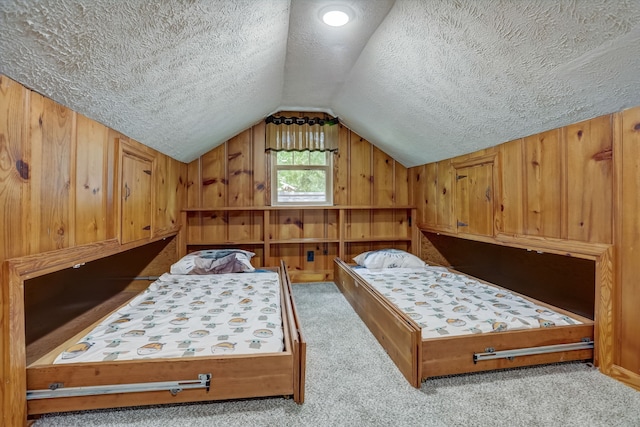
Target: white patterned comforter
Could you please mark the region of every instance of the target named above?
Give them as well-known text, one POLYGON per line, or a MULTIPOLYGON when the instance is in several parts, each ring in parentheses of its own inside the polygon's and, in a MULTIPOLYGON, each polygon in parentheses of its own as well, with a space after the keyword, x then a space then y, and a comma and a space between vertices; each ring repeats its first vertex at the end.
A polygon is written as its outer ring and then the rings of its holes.
POLYGON ((465 275, 451 272, 445 268, 428 266, 420 269, 398 268, 379 270, 371 270, 361 267, 353 267, 354 271, 421 326, 423 338, 450 336, 577 324, 582 322, 534 303, 505 289, 487 285, 465 275))
POLYGON ((144 291, 104 320, 76 344, 68 348, 57 357, 54 363, 75 363, 79 362, 203 356, 221 354, 241 354, 265 352, 280 352, 284 349, 280 302, 280 287, 278 274, 274 272, 256 272, 210 275, 176 275, 164 274, 144 291))

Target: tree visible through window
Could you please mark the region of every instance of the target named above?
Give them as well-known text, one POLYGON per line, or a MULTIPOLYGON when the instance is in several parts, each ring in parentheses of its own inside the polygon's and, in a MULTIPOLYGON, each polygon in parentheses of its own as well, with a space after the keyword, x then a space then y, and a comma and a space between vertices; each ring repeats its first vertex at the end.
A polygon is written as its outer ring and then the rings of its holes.
POLYGON ((320 151, 272 151, 272 204, 277 205, 285 204, 308 205, 321 205, 332 204, 332 153, 320 151))

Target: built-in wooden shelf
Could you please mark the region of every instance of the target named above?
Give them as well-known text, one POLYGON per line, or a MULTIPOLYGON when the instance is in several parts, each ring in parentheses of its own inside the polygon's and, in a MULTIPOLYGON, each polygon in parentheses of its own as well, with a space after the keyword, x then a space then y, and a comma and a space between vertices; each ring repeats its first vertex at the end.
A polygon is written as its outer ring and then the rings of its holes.
POLYGON ((375 236, 377 237, 372 237, 350 238, 345 238, 343 242, 347 243, 368 242, 374 240, 380 242, 406 241, 412 241, 413 237, 411 236, 401 237, 391 236, 383 236, 385 237, 375 236))
POLYGON ((224 211, 270 211, 293 210, 389 210, 412 209, 416 207, 412 205, 384 206, 356 205, 328 205, 308 206, 288 205, 286 206, 257 206, 235 207, 208 207, 186 208, 181 211, 186 212, 201 212, 224 211))
POLYGON ((418 224, 418 229, 425 232, 475 241, 529 250, 532 251, 551 253, 561 255, 566 255, 583 258, 590 259, 601 254, 607 250, 611 245, 602 243, 590 243, 579 241, 552 238, 536 236, 518 235, 511 235, 499 233, 494 236, 489 236, 466 233, 462 233, 439 229, 430 225, 424 224, 418 224))
POLYGON ((187 208, 182 210, 182 223, 185 227, 181 244, 183 253, 189 252, 189 247, 203 246, 220 247, 244 247, 256 253, 256 259, 265 266, 275 265, 283 258, 290 269, 292 280, 302 281, 314 278, 318 280, 332 279, 333 270, 332 265, 334 257, 349 260, 363 251, 385 247, 395 247, 411 251, 417 249, 418 233, 415 225, 416 207, 412 205, 382 206, 362 205, 298 206, 207 207, 187 208))
POLYGON ((206 245, 226 246, 241 245, 262 245, 265 243, 264 240, 238 240, 236 241, 189 241, 188 244, 191 245, 203 246, 206 245))
POLYGON ((279 239, 269 240, 269 243, 274 244, 293 244, 316 243, 339 243, 340 241, 339 239, 323 238, 316 238, 313 237, 309 238, 301 238, 283 239, 279 239))

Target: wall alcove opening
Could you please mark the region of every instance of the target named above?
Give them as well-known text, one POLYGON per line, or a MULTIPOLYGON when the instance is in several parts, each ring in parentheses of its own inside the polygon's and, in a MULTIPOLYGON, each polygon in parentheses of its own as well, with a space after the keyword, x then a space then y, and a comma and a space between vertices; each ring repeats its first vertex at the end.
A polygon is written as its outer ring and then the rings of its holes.
POLYGON ((594 319, 595 303, 595 264, 593 260, 517 248, 469 240, 431 233, 423 233, 423 256, 470 275, 546 303, 562 308, 590 319, 594 319))

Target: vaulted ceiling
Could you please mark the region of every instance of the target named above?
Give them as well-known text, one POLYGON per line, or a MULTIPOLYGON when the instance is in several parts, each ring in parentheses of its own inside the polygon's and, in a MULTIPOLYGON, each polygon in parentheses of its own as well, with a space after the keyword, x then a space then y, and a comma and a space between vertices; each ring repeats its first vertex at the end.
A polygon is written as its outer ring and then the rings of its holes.
POLYGON ((181 0, 20 0, 0 2, 0 72, 28 87, 179 160, 188 162, 277 111, 288 110, 327 112, 408 167, 428 163, 640 104, 640 0, 181 0), (350 7, 355 18, 343 27, 328 27, 318 18, 321 8, 336 4, 350 7))

